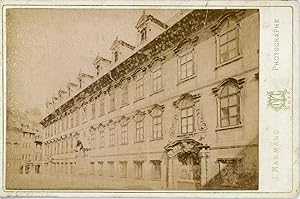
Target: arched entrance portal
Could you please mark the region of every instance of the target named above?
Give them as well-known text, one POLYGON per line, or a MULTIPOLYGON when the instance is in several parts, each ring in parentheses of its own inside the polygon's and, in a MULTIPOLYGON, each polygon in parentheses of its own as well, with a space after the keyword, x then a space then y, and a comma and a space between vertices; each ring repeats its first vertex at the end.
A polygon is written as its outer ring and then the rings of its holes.
POLYGON ((164 147, 166 151, 167 155, 167 175, 166 179, 167 183, 167 188, 174 189, 199 189, 207 183, 207 159, 209 156, 209 146, 195 140, 191 138, 183 138, 170 143, 164 147))

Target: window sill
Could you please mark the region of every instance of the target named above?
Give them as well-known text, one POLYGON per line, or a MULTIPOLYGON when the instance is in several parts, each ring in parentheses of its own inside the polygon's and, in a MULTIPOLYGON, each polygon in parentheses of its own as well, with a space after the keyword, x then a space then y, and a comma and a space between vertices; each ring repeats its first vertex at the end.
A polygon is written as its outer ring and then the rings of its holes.
POLYGON ((141 141, 136 141, 133 143, 141 143, 145 141, 143 140, 141 141))
POLYGON ((152 181, 161 181, 161 178, 157 178, 156 180, 156 178, 152 178, 152 181))
POLYGON ((115 147, 117 145, 109 145, 109 147, 115 147))
POLYGON ((176 180, 179 182, 195 183, 202 183, 198 180, 194 180, 182 179, 181 179, 176 180))
POLYGON ((144 97, 137 98, 134 102, 135 103, 139 101, 144 99, 146 97, 142 96, 144 97))
POLYGON ((215 68, 216 71, 217 69, 222 67, 226 65, 231 63, 232 62, 242 59, 244 57, 241 55, 239 55, 235 57, 230 59, 231 60, 228 60, 222 63, 218 63, 216 67, 215 68))
POLYGON ((164 91, 164 88, 161 88, 161 89, 154 91, 150 94, 150 96, 154 95, 163 91, 164 91))
POLYGON ((120 145, 128 145, 128 143, 120 143, 120 145))
POLYGON ((215 131, 220 131, 232 129, 238 128, 242 128, 244 126, 240 124, 238 125, 231 126, 225 127, 217 127, 215 131))
POLYGON ((198 133, 192 132, 194 133, 183 133, 185 134, 182 133, 178 135, 177 136, 177 137, 181 137, 192 136, 196 135, 198 133))
POLYGON ((164 138, 162 137, 158 138, 154 138, 149 141, 155 141, 162 140, 164 138))
POLYGON ((105 113, 101 114, 97 117, 101 117, 105 115, 105 113))
POLYGON ((190 80, 195 78, 196 77, 198 76, 194 74, 193 75, 184 79, 179 80, 176 85, 178 86, 178 85, 190 80))
POLYGON ((129 102, 123 104, 119 107, 121 108, 125 107, 129 105, 129 102))
POLYGON ((116 109, 117 108, 111 110, 107 113, 111 113, 115 111, 116 109))

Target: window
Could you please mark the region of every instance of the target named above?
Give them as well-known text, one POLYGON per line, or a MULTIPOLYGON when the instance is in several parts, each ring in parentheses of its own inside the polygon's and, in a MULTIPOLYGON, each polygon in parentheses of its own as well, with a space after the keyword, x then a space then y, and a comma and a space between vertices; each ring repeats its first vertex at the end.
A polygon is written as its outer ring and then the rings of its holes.
POLYGON ((84 107, 82 109, 82 123, 86 122, 87 120, 87 109, 88 108, 84 107))
POLYGON ((127 144, 128 142, 128 125, 124 125, 122 126, 121 137, 121 144, 127 144))
POLYGON ((152 90, 153 92, 158 91, 162 88, 162 70, 160 64, 159 66, 155 66, 153 69, 152 74, 152 90))
POLYGON ((105 138, 104 129, 99 129, 99 148, 101 148, 105 146, 105 138))
POLYGON ((114 162, 112 161, 110 161, 108 162, 109 166, 109 173, 108 173, 110 177, 113 177, 114 175, 114 162))
POLYGON ((76 109, 76 126, 80 125, 79 124, 79 109, 76 109))
POLYGON ((147 29, 145 28, 141 30, 141 42, 145 41, 147 38, 147 29))
POLYGON ((116 50, 114 53, 114 61, 117 62, 118 60, 118 52, 116 50))
POLYGON ((198 165, 192 157, 188 156, 187 155, 186 160, 184 163, 180 163, 179 172, 179 178, 183 180, 199 180, 201 175, 201 169, 200 165, 198 165))
POLYGON ((190 50, 179 56, 180 72, 180 79, 182 80, 187 78, 193 75, 194 74, 193 63, 193 51, 190 50))
POLYGON ((221 185, 228 186, 237 186, 239 182, 240 176, 240 175, 242 172, 242 159, 236 158, 218 158, 217 161, 219 164, 220 171, 219 169, 221 184, 221 185))
POLYGON ((66 118, 66 131, 69 127, 69 115, 68 115, 64 118, 66 118))
POLYGON ((135 171, 135 175, 136 179, 141 179, 143 176, 143 162, 141 161, 135 161, 134 163, 135 171))
POLYGON ((155 180, 160 180, 161 178, 161 161, 159 160, 153 160, 151 161, 152 165, 152 173, 151 171, 152 175, 152 179, 155 180))
POLYGON ((181 108, 181 132, 182 134, 189 133, 193 133, 194 129, 194 118, 193 101, 192 103, 191 99, 184 99, 186 100, 182 101, 181 108))
POLYGON ((144 122, 142 119, 141 121, 137 121, 136 124, 136 142, 139 142, 144 141, 144 122))
POLYGON ((110 111, 111 111, 115 110, 116 106, 115 91, 112 91, 110 94, 110 111))
POLYGON ((90 175, 95 175, 95 163, 94 162, 90 162, 90 166, 89 171, 90 169, 90 175))
POLYGON ((98 163, 98 174, 99 176, 103 176, 103 162, 101 161, 99 162, 98 163))
POLYGON ((221 90, 220 97, 220 119, 221 127, 233 126, 236 125, 240 124, 240 93, 236 86, 233 84, 229 83, 221 90))
POLYGON ((102 114, 103 116, 105 112, 104 105, 104 97, 101 97, 99 100, 100 108, 99 113, 100 111, 100 117, 102 114))
POLYGON ((124 85, 122 87, 122 105, 124 105, 128 103, 128 83, 124 83, 124 85))
POLYGON ((74 126, 74 113, 73 111, 70 115, 70 123, 72 129, 74 126))
POLYGON ((122 161, 121 163, 120 161, 120 177, 122 178, 126 178, 127 176, 127 162, 126 161, 122 161))
POLYGON ((91 106, 92 114, 92 119, 95 119, 95 102, 92 102, 91 106))
POLYGON ((153 127, 152 136, 153 139, 157 139, 162 137, 162 117, 161 112, 158 112, 158 113, 154 115, 152 119, 153 123, 153 127))
POLYGON ((219 39, 219 49, 220 63, 226 62, 227 61, 237 56, 238 54, 238 30, 237 25, 234 21, 227 19, 224 23, 224 24, 220 32, 219 39))
POLYGON ((143 72, 139 72, 136 77, 136 98, 138 99, 143 97, 144 95, 144 85, 143 72))
POLYGON ((82 88, 83 84, 82 86, 82 79, 79 79, 79 88, 82 88))
POLYGON ((70 137, 70 152, 72 153, 74 149, 73 147, 74 147, 73 143, 74 141, 73 137, 74 136, 70 137))
POLYGON ((109 144, 110 146, 114 146, 115 144, 115 128, 111 128, 113 129, 110 129, 109 138, 109 144))
POLYGON ((92 130, 91 133, 91 149, 95 149, 96 147, 96 134, 95 130, 92 130))

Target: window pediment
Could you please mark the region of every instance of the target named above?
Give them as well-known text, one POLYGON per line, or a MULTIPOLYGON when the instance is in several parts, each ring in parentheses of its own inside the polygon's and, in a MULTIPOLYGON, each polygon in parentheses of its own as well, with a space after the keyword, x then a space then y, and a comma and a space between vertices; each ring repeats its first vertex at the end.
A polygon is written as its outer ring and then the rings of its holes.
POLYGON ((165 59, 165 57, 163 56, 161 57, 154 57, 149 64, 148 67, 152 69, 150 70, 154 70, 158 67, 161 67, 165 59))
POLYGON ((146 68, 144 67, 142 68, 140 68, 136 69, 132 75, 133 79, 135 80, 139 80, 139 79, 143 78, 146 72, 146 68))
POLYGON ((195 100, 196 100, 202 96, 199 94, 197 94, 193 95, 189 93, 184 93, 186 94, 182 94, 179 98, 179 99, 173 102, 173 105, 177 108, 181 107, 183 104, 181 103, 186 103, 195 104, 195 100))
POLYGON ((124 126, 128 124, 130 120, 130 117, 127 117, 123 115, 120 119, 119 121, 118 121, 121 126, 124 126))
POLYGON ((137 121, 142 121, 145 117, 146 113, 142 111, 139 110, 137 111, 136 112, 133 116, 134 120, 137 121))
POLYGON ((230 84, 230 83, 235 85, 240 89, 242 88, 245 82, 245 78, 236 79, 234 78, 228 78, 226 79, 220 83, 217 87, 212 88, 213 93, 217 96, 220 96, 221 94, 222 89, 226 84, 230 84))
POLYGON ((211 27, 211 30, 217 34, 219 34, 222 30, 222 29, 228 20, 230 24, 234 25, 233 23, 238 26, 239 25, 239 21, 240 21, 243 15, 244 11, 237 11, 239 12, 230 13, 223 16, 216 21, 218 21, 215 25, 211 27))
POLYGON ((179 54, 189 49, 192 49, 195 45, 199 38, 197 35, 196 37, 192 38, 186 38, 180 42, 179 43, 174 50, 175 53, 178 54, 179 54))
POLYGON ((154 117, 160 115, 161 115, 164 110, 165 106, 163 105, 155 104, 152 108, 148 110, 148 113, 152 116, 150 117, 154 117))

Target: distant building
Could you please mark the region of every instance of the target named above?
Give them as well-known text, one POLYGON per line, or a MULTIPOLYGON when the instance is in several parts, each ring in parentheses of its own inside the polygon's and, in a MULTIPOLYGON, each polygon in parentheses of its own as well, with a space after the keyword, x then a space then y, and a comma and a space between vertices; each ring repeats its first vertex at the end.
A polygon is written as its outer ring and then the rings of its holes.
POLYGON ((46 103, 48 114, 41 122, 45 129, 43 138, 44 152, 44 163, 42 171, 45 175, 90 176, 102 182, 106 180, 126 186, 140 186, 157 189, 258 189, 258 122, 259 16, 258 10, 189 10, 174 16, 167 24, 144 12, 137 23, 137 42, 136 47, 117 38, 111 47, 112 55, 111 60, 98 55, 94 63, 94 74, 80 73, 75 81, 68 84, 63 93, 61 89, 56 96, 46 103))
POLYGON ((28 174, 39 173, 39 170, 36 170, 35 167, 36 162, 42 160, 42 153, 41 140, 38 145, 35 137, 39 137, 38 136, 39 131, 28 124, 24 124, 20 123, 22 124, 17 124, 12 126, 8 126, 7 137, 7 152, 6 150, 7 156, 7 173, 14 174, 28 174), (35 156, 39 156, 38 158, 35 156), (39 147, 36 146, 39 145, 39 147))

